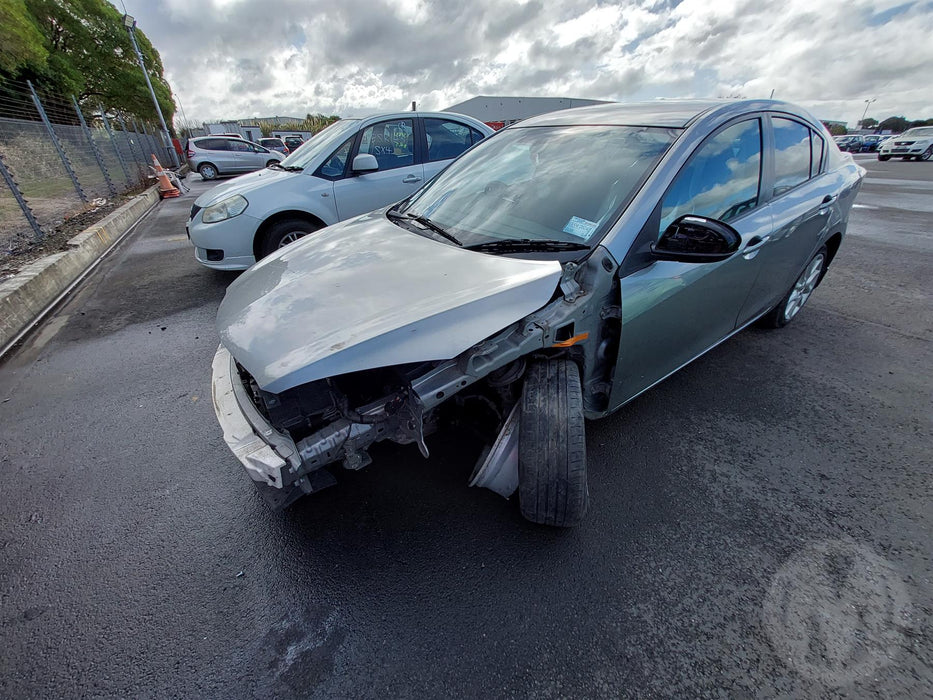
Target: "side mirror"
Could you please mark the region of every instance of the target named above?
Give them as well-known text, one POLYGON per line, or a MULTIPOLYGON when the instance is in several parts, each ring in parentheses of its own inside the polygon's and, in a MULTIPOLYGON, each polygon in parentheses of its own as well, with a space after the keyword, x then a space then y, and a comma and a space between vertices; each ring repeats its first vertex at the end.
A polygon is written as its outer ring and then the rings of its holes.
POLYGON ((378 162, 374 155, 370 154, 358 154, 354 159, 352 163, 352 170, 355 172, 368 172, 377 171, 379 168, 378 162))
POLYGON ((730 258, 739 248, 742 237, 730 226, 720 221, 702 216, 686 215, 674 221, 664 232, 656 244, 652 244, 651 249, 655 257, 662 260, 692 263, 716 262, 730 258))

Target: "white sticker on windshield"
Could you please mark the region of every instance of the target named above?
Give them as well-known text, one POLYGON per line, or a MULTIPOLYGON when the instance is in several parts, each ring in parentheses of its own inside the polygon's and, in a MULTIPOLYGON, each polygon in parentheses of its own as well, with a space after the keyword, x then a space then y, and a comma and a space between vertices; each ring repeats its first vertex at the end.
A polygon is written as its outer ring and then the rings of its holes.
POLYGON ((575 216, 573 216, 562 229, 564 232, 587 241, 593 234, 597 226, 596 222, 591 221, 575 216))

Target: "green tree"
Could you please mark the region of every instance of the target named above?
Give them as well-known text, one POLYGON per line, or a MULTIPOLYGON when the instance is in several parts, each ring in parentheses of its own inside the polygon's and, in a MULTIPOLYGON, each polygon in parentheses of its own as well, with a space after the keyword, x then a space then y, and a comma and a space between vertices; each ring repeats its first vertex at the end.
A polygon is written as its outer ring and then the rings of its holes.
POLYGON ((876 127, 879 123, 876 119, 868 117, 864 119, 859 122, 860 128, 865 129, 871 129, 876 127))
POLYGON ((909 126, 908 120, 902 116, 892 116, 882 121, 879 125, 880 129, 884 130, 888 130, 894 133, 900 133, 906 130, 909 126))
POLYGON ((23 0, 0 0, 0 74, 14 74, 26 66, 45 67, 48 56, 43 36, 36 25, 23 0))
MULTIPOLYGON (((11 7, 19 3, 29 12, 14 18, 12 31, 21 35, 30 25, 35 27, 42 37, 41 47, 45 54, 44 62, 35 51, 32 56, 19 62, 15 68, 0 65, 2 77, 33 79, 47 90, 76 96, 80 103, 92 109, 101 103, 110 109, 124 110, 153 121, 157 118, 145 81, 120 13, 107 0, 0 0, 11 7)), ((163 76, 163 66, 159 55, 142 31, 136 30, 136 38, 166 122, 171 125, 175 109, 170 89, 163 76)))

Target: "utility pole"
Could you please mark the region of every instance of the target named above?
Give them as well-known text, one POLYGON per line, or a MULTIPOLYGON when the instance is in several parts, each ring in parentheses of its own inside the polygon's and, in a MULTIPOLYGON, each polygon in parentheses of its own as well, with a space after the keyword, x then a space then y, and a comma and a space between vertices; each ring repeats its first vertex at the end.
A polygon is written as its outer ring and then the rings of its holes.
POLYGON ((159 104, 146 69, 143 57, 135 38, 135 33, 136 19, 126 13, 123 17, 124 24, 128 31, 132 45, 135 51, 142 71, 151 95, 161 126, 163 134, 163 139, 168 149, 175 167, 180 165, 178 158, 159 104))

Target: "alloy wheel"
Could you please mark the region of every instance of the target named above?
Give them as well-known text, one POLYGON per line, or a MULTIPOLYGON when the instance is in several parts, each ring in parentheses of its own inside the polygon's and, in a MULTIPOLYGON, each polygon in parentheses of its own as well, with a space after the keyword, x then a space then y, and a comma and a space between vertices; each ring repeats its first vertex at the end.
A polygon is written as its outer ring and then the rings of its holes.
POLYGON ((804 305, 815 288, 822 272, 824 261, 824 255, 817 255, 810 263, 797 280, 787 300, 783 313, 785 321, 789 321, 794 318, 804 305))
POLYGON ((286 247, 285 246, 295 242, 306 235, 306 232, 302 231, 293 231, 284 235, 281 239, 278 245, 278 248, 286 247))

